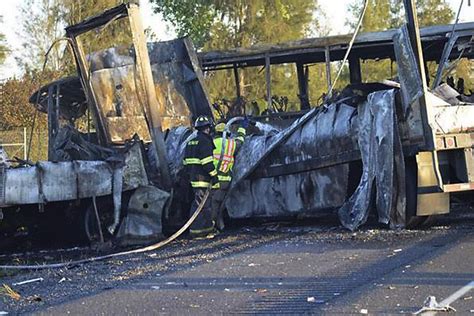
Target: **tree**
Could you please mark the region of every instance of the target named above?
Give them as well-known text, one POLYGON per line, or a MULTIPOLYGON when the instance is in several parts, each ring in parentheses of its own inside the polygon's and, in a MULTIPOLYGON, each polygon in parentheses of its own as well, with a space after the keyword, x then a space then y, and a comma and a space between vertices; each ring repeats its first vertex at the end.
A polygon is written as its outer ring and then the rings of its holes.
MULTIPOLYGON (((23 52, 20 58, 17 58, 17 63, 27 72, 30 70, 41 69, 45 59, 45 55, 51 45, 55 39, 61 37, 63 33, 63 24, 60 15, 59 0, 26 0, 20 8, 21 22, 22 27, 20 35, 24 38, 22 46, 23 52)), ((56 71, 60 69, 60 61, 62 53, 62 49, 57 45, 51 52, 49 58, 48 68, 56 71)))
MULTIPOLYGON (((21 8, 22 24, 22 33, 25 39, 23 44, 24 52, 22 58, 17 61, 25 70, 34 69, 41 69, 44 62, 46 53, 55 40, 64 36, 64 28, 69 25, 75 24, 106 9, 113 7, 124 1, 118 0, 27 0, 21 8)), ((107 48, 120 44, 131 44, 131 33, 125 26, 126 21, 120 20, 109 25, 106 29, 99 32, 90 32, 81 36, 85 52, 88 53, 107 48)), ((48 69, 61 72, 65 75, 75 71, 72 57, 64 42, 53 47, 48 57, 48 69)))
MULTIPOLYGON (((313 22, 313 15, 318 7, 315 0, 279 0, 275 1, 255 0, 207 0, 193 1, 151 0, 155 7, 155 11, 161 13, 165 19, 174 25, 179 35, 189 35, 199 48, 206 50, 218 50, 239 47, 247 47, 257 44, 281 42, 303 38, 309 34, 313 22)), ((297 93, 297 81, 295 71, 289 64, 276 67, 272 66, 272 93, 289 97, 291 103, 298 104, 297 93)), ((242 88, 242 95, 249 101, 256 99, 262 104, 265 97, 265 87, 264 72, 255 68, 240 69, 240 84, 242 88)), ((232 70, 211 73, 208 77, 208 85, 211 98, 215 100, 223 98, 232 99, 235 95, 235 87, 232 70)))
MULTIPOLYGON (((368 0, 368 8, 362 24, 361 31, 366 32, 382 31, 399 27, 405 23, 403 0, 368 0)), ((448 24, 453 18, 454 14, 445 0, 417 0, 417 13, 420 26, 428 26, 438 24, 448 24)), ((376 61, 370 60, 363 61, 361 66, 363 81, 368 82, 379 81, 385 79, 394 77, 396 73, 395 65, 389 59, 376 61)), ((354 27, 360 13, 362 6, 362 1, 355 1, 349 8, 352 13, 353 18, 346 23, 354 27)), ((431 77, 435 74, 436 66, 431 63, 428 66, 431 77)))
MULTIPOLYGON (((8 48, 4 34, 0 32, 0 64, 1 66, 4 62, 7 56, 8 50, 9 52, 8 48)), ((3 24, 3 18, 4 17, 0 16, 0 24, 3 24)))
POLYGON ((27 71, 22 78, 12 78, 0 83, 0 89, 2 92, 2 101, 0 115, 0 131, 21 129, 22 128, 27 128, 28 143, 32 134, 31 142, 32 143, 30 160, 34 161, 39 160, 43 160, 47 158, 47 130, 47 115, 43 113, 39 113, 29 101, 31 95, 42 86, 51 81, 51 78, 57 77, 59 74, 55 72, 49 71, 42 72, 38 71, 27 71))

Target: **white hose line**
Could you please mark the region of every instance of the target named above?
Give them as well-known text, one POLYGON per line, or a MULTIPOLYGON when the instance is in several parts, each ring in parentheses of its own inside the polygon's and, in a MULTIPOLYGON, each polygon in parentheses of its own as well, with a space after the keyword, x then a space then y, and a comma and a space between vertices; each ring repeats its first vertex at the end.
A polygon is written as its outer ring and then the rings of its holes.
POLYGON ((142 248, 96 257, 67 262, 50 264, 38 265, 0 265, 0 269, 20 270, 35 269, 43 269, 62 268, 70 266, 113 258, 133 254, 142 253, 155 250, 160 248, 168 244, 177 238, 188 229, 195 220, 202 210, 210 194, 210 189, 208 189, 205 194, 200 204, 196 210, 187 222, 176 232, 168 238, 155 244, 142 248))
POLYGON ((354 31, 353 35, 346 52, 344 58, 335 78, 333 83, 332 83, 327 95, 329 99, 330 98, 332 94, 334 88, 341 74, 345 64, 351 51, 353 45, 363 21, 368 5, 368 0, 364 0, 364 6, 360 15, 358 23, 354 31))

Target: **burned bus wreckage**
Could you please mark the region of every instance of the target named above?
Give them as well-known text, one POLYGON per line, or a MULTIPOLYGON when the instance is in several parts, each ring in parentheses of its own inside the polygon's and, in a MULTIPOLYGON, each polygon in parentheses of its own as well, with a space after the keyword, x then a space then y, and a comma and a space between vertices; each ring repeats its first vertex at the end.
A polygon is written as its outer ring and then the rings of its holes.
MULTIPOLYGON (((48 116, 48 161, 11 163, 0 163, 0 190, 1 228, 4 235, 14 235, 19 224, 19 213, 38 218, 47 213, 56 218, 72 213, 73 223, 91 242, 111 238, 128 244, 159 239, 183 224, 189 217, 190 196, 188 184, 182 177, 184 148, 193 132, 189 124, 199 115, 215 116, 206 90, 203 73, 233 68, 236 74, 243 67, 264 67, 267 78, 268 114, 251 116, 253 124, 236 158, 232 183, 224 204, 230 219, 291 216, 310 217, 329 210, 338 215, 343 227, 353 230, 365 223, 370 210, 376 210, 379 222, 398 228, 423 223, 432 215, 449 213, 450 193, 474 190, 474 109, 472 96, 441 83, 446 65, 452 60, 474 57, 474 23, 419 28, 410 23, 398 30, 357 35, 349 55, 351 85, 330 96, 320 106, 310 106, 308 95, 308 64, 321 63, 330 67, 330 62, 343 60, 350 37, 342 36, 308 39, 287 43, 226 51, 196 53, 190 40, 186 38, 166 42, 146 43, 137 4, 131 3, 121 5, 66 29, 66 35, 75 57, 79 76, 60 79, 40 88, 29 101, 48 116), (297 68, 301 109, 297 112, 278 112, 273 108, 270 81, 272 64, 294 64, 297 68), (86 54, 82 47, 81 35, 105 27, 119 19, 128 20, 133 45, 115 47, 86 54), (390 59, 397 64, 397 79, 364 84, 360 62, 368 59, 390 59), (432 89, 428 89, 424 64, 433 60, 440 65, 432 89), (75 122, 87 117, 87 131, 78 129, 75 122)), ((245 115, 243 104, 233 116, 245 115)), ((240 88, 236 79, 236 95, 240 98, 240 88)))

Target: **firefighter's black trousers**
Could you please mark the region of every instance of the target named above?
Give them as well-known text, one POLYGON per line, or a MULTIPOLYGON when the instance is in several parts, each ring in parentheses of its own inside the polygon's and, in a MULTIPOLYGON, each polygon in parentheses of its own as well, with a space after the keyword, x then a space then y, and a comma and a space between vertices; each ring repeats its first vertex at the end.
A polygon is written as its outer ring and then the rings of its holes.
MULTIPOLYGON (((190 228, 190 235, 193 237, 205 236, 210 233, 214 232, 213 212, 211 207, 212 205, 212 189, 205 203, 201 212, 196 219, 192 224, 190 228)), ((194 200, 191 206, 190 215, 191 217, 201 203, 205 195, 207 189, 201 188, 193 188, 194 194, 194 200)))

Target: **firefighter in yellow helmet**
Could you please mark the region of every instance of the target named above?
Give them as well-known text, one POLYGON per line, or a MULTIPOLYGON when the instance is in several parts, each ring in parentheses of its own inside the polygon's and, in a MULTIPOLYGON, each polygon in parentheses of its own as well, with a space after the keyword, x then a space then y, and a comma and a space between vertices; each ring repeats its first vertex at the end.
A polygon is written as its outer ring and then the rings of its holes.
MULTIPOLYGON (((219 186, 217 174, 213 160, 213 152, 214 148, 213 141, 211 134, 213 127, 213 122, 208 116, 199 116, 195 121, 194 126, 197 131, 197 135, 186 144, 184 162, 185 170, 189 177, 192 188, 194 192, 194 200, 191 207, 190 216, 194 213, 203 200, 206 190, 211 187, 215 189, 219 186)), ((191 237, 201 237, 215 232, 212 208, 212 191, 211 194, 204 204, 202 211, 190 227, 190 233, 191 237)))
POLYGON ((216 224, 216 227, 220 230, 224 230, 223 209, 223 203, 232 179, 232 171, 236 153, 244 141, 244 139, 248 125, 248 119, 244 119, 237 131, 237 137, 231 138, 229 133, 224 141, 223 135, 225 127, 225 123, 220 123, 215 126, 214 147, 213 153, 214 161, 214 165, 216 169, 219 183, 219 187, 213 192, 212 201, 213 219, 216 224))

